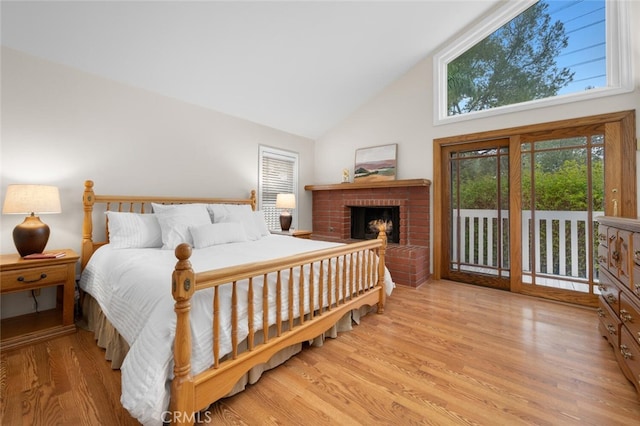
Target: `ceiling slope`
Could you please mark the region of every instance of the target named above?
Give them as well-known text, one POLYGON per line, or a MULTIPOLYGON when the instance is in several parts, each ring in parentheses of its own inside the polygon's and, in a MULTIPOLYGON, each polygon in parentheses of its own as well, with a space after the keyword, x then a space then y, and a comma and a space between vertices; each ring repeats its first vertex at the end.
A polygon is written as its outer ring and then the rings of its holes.
POLYGON ((500 0, 443 1, 387 1, 297 2, 139 1, 133 2, 69 1, 1 1, 1 45, 123 83, 309 138, 318 138, 454 35, 496 6, 500 0))

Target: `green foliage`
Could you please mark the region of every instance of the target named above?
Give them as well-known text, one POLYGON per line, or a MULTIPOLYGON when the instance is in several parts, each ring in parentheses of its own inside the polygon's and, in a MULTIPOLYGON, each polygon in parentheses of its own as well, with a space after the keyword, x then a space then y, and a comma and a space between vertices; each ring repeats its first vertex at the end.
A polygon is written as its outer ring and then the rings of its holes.
POLYGON ((448 64, 448 103, 449 115, 453 115, 486 109, 554 96, 563 87, 572 81, 574 73, 566 68, 558 68, 556 58, 569 42, 563 24, 559 21, 552 23, 550 15, 547 13, 548 3, 538 2, 520 15, 448 64))
POLYGON ((497 181, 494 176, 484 175, 468 181, 463 184, 460 194, 461 208, 464 209, 497 209, 497 181))
POLYGON ((508 164, 508 156, 505 149, 500 152, 496 149, 470 151, 465 153, 472 158, 462 158, 459 173, 459 180, 461 185, 460 196, 460 209, 489 209, 508 208, 509 187, 508 164), (495 171, 499 169, 502 174, 499 182, 495 171), (499 167, 498 161, 502 162, 499 167), (501 205, 497 205, 500 200, 501 205))
MULTIPOLYGON (((602 161, 595 161, 592 165, 593 194, 591 200, 588 197, 587 164, 573 159, 565 160, 559 170, 545 171, 541 163, 536 162, 535 166, 535 210, 575 211, 586 211, 590 206, 590 201, 594 202, 591 207, 596 210, 600 209, 603 204, 603 197, 604 167, 602 161)), ((523 172, 522 185, 523 190, 522 194, 523 206, 531 206, 531 175, 523 172)))

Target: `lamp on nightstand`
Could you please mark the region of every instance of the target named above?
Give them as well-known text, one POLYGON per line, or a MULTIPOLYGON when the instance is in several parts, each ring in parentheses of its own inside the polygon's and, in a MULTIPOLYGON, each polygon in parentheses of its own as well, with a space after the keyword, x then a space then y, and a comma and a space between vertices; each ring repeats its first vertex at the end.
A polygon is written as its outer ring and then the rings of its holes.
POLYGON ((45 185, 17 184, 18 185, 8 185, 2 212, 4 214, 29 214, 22 223, 16 226, 13 231, 14 243, 19 254, 23 257, 35 253, 42 253, 48 241, 50 233, 49 227, 34 214, 61 213, 61 207, 58 187, 45 185))
POLYGON ((277 194, 276 204, 276 208, 285 209, 281 212, 280 219, 280 223, 282 231, 289 231, 291 225, 292 219, 291 213, 287 210, 296 208, 295 194, 290 194, 284 193, 282 194, 277 194))

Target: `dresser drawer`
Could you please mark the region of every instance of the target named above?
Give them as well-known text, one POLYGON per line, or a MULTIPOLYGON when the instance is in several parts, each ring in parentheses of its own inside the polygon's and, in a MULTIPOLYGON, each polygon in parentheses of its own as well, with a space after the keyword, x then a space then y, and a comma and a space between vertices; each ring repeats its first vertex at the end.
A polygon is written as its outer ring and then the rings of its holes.
POLYGON ((607 270, 609 270, 613 275, 617 277, 617 269, 618 269, 616 257, 617 258, 616 252, 617 254, 616 246, 618 230, 615 228, 609 228, 607 235, 607 245, 609 252, 607 270))
POLYGON ((634 269, 633 278, 633 285, 631 286, 631 290, 634 295, 640 299, 640 268, 635 267, 634 269))
POLYGON ((632 291, 636 296, 640 298, 640 233, 635 232, 633 235, 632 240, 633 252, 629 254, 632 258, 631 266, 632 264, 632 284, 630 287, 632 291))
POLYGON ((629 332, 623 327, 621 330, 620 341, 620 345, 616 354, 618 359, 621 363, 622 369, 640 393, 640 345, 638 345, 629 332))
POLYGON ((622 323, 629 331, 638 344, 640 344, 640 309, 637 304, 637 300, 631 300, 636 297, 625 292, 621 292, 620 297, 620 308, 619 317, 622 323))
POLYGON ((619 279, 628 289, 630 284, 630 273, 631 275, 629 257, 631 255, 630 251, 631 245, 631 239, 633 234, 629 231, 618 230, 615 250, 614 252, 617 258, 618 274, 619 279))
POLYGON ((606 302, 599 296, 598 301, 599 306, 597 310, 599 319, 599 329, 603 337, 605 337, 614 348, 619 348, 619 337, 621 324, 619 319, 606 302))
POLYGON ((55 285, 62 284, 68 279, 69 273, 69 269, 67 265, 48 265, 50 266, 35 267, 23 270, 7 271, 3 271, 0 275, 0 280, 2 289, 2 293, 28 290, 34 288, 41 288, 50 285, 55 285))
POLYGON ((601 245, 605 247, 608 247, 608 237, 609 227, 605 225, 599 224, 598 227, 598 241, 599 245, 601 245))
POLYGON ((597 256, 598 264, 600 265, 600 269, 607 269, 609 266, 609 250, 608 246, 601 244, 599 244, 597 250, 597 256))
POLYGON ((598 289, 600 293, 602 299, 605 300, 614 312, 616 317, 619 315, 619 297, 620 291, 618 287, 614 284, 614 278, 605 270, 600 270, 598 289))

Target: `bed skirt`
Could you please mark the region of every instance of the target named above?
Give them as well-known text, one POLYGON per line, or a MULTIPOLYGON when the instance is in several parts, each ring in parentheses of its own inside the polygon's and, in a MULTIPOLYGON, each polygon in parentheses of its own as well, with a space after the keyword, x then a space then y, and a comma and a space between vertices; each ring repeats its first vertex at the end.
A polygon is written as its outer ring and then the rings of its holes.
MULTIPOLYGON (((120 369, 129 348, 128 344, 106 317, 96 300, 90 294, 84 293, 82 308, 82 320, 77 325, 94 333, 97 345, 105 350, 105 359, 110 362, 112 369, 120 369)), ((266 363, 255 366, 238 381, 227 397, 243 391, 247 385, 256 383, 264 372, 276 367, 301 351, 303 344, 299 343, 285 348, 278 352, 266 363)), ((373 309, 369 306, 363 306, 358 310, 354 310, 346 314, 333 326, 325 332, 308 342, 309 345, 319 347, 323 345, 325 338, 336 338, 339 332, 351 331, 353 323, 359 324, 361 318, 373 309)))

